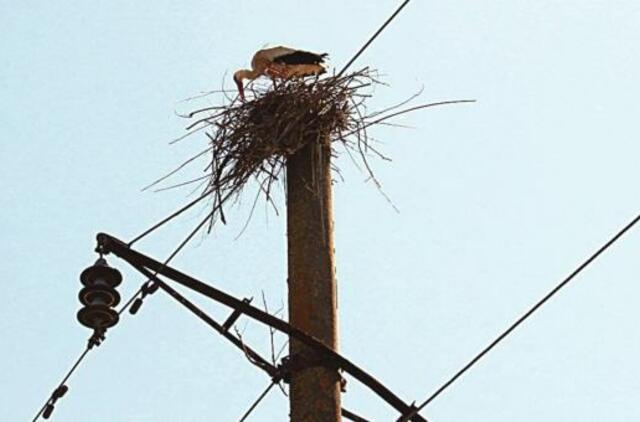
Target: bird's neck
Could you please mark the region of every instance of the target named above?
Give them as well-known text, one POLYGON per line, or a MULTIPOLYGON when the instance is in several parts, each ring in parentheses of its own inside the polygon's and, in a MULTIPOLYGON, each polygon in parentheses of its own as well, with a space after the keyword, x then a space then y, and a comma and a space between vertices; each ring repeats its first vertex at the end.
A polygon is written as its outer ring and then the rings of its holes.
POLYGON ((251 69, 252 70, 247 69, 243 69, 241 70, 240 70, 235 73, 235 77, 240 80, 244 79, 248 79, 252 80, 257 78, 259 76, 259 72, 257 70, 251 69))

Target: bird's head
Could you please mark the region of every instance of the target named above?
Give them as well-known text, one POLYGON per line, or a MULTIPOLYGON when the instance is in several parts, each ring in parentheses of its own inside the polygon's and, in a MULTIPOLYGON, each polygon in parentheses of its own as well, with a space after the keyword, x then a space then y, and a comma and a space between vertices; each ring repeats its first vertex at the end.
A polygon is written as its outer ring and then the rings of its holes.
POLYGON ((239 94, 240 98, 244 101, 245 100, 244 91, 243 80, 245 77, 245 72, 244 70, 240 70, 236 72, 235 72, 233 76, 234 81, 238 89, 239 94))

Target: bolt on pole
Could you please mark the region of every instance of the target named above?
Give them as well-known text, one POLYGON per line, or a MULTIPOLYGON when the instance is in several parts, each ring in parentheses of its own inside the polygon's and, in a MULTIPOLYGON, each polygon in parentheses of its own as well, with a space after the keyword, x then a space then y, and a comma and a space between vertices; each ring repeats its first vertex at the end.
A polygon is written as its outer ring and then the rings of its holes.
MULTIPOLYGON (((321 143, 314 140, 288 158, 287 165, 287 214, 288 248, 288 299, 290 323, 337 351, 338 343, 336 283, 335 276, 333 232, 331 172, 331 149, 328 137, 321 143)), ((294 422, 334 422, 341 421, 340 376, 336 367, 299 341, 291 338, 289 347, 291 366, 290 389, 290 420, 294 422)))

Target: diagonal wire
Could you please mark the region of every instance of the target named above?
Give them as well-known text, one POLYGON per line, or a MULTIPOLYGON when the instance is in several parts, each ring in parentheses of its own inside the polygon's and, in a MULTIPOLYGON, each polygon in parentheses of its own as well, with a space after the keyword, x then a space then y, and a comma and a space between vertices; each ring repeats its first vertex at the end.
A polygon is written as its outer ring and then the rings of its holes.
MULTIPOLYGON (((129 240, 128 246, 130 247, 141 239, 175 218, 209 196, 213 191, 213 189, 208 189, 200 196, 152 226, 130 241, 129 240)), ((212 211, 208 214, 208 218, 211 218, 217 210, 221 210, 227 199, 236 192, 236 189, 230 189, 225 195, 218 199, 218 203, 214 206, 212 211)), ((199 230, 203 224, 195 231, 199 230)))
POLYGON ((557 293, 577 276, 581 272, 636 224, 640 219, 640 214, 639 214, 587 259, 583 262, 570 274, 541 299, 487 346, 430 396, 418 407, 408 414, 399 419, 400 422, 406 421, 429 404, 483 357, 492 349, 557 293))
POLYGON ((176 211, 170 215, 166 217, 146 230, 142 233, 130 241, 128 245, 131 246, 138 241, 149 234, 189 209, 198 203, 203 199, 207 197, 212 191, 211 189, 208 189, 200 196, 176 211))
MULTIPOLYGON (((218 207, 215 207, 190 233, 176 248, 163 263, 161 267, 153 275, 153 277, 157 276, 159 271, 161 271, 188 243, 197 233, 212 216, 218 207)), ((144 289, 148 282, 154 281, 150 278, 143 283, 140 287, 118 311, 119 315, 123 313, 133 302, 144 289)), ((141 236, 138 237, 128 244, 130 245, 141 237, 141 236)), ((195 202, 191 203, 195 205, 195 202)))
MULTIPOLYGON (((90 350, 88 345, 83 352, 71 368, 67 373, 59 384, 56 390, 62 386, 63 386, 83 360, 90 350)), ((51 401, 51 396, 44 404, 38 412, 33 419, 33 422, 37 420, 44 411, 47 405, 51 401)))
POLYGON ((411 0, 405 0, 399 7, 384 23, 372 36, 348 62, 337 75, 336 77, 340 77, 355 61, 369 46, 378 36, 391 22, 409 2, 411 0))
POLYGON ((239 422, 244 422, 257 406, 264 398, 273 387, 276 383, 272 381, 251 406, 239 420, 239 422))

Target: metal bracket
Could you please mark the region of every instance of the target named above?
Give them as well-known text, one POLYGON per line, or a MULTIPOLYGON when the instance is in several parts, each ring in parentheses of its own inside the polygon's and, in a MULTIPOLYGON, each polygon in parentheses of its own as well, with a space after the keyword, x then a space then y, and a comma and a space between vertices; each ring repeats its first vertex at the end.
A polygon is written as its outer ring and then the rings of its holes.
MULTIPOLYGON (((230 315, 225 321, 222 325, 222 327, 224 331, 228 331, 231 327, 237 320, 242 314, 242 312, 238 309, 234 309, 232 313, 230 315)), ((250 304, 252 302, 253 298, 254 297, 250 298, 245 298, 241 301, 246 304, 250 304)))

